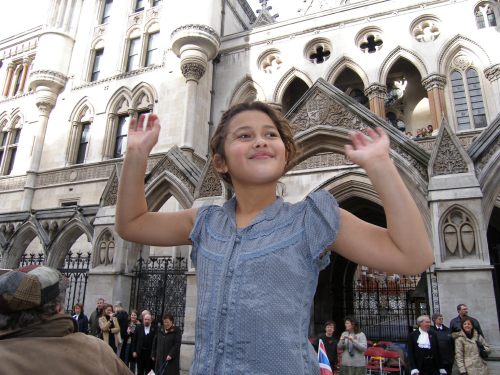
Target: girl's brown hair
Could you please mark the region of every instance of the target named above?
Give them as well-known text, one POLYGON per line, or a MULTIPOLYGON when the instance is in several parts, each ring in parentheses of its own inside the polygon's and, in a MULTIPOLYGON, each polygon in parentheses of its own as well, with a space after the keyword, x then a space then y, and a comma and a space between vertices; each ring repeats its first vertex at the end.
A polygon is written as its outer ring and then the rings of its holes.
MULTIPOLYGON (((292 162, 295 158, 298 152, 298 148, 294 141, 290 123, 285 119, 281 113, 263 102, 256 101, 254 102, 247 102, 236 104, 224 112, 218 125, 210 141, 210 146, 213 160, 217 154, 225 160, 224 142, 228 132, 228 128, 229 124, 234 117, 240 113, 253 110, 262 112, 270 117, 277 129, 283 142, 285 147, 287 164, 286 164, 284 172, 288 171, 292 166, 292 162)), ((230 173, 218 174, 227 183, 232 185, 230 173)))

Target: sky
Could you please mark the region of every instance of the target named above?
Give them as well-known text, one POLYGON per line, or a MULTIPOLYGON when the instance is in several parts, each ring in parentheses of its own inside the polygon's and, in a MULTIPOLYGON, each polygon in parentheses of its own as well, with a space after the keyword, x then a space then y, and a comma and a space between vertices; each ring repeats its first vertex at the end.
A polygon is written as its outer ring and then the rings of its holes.
POLYGON ((15 34, 43 24, 45 21, 50 0, 17 0, 13 1, 2 1, 2 9, 0 13, 0 41, 15 34))

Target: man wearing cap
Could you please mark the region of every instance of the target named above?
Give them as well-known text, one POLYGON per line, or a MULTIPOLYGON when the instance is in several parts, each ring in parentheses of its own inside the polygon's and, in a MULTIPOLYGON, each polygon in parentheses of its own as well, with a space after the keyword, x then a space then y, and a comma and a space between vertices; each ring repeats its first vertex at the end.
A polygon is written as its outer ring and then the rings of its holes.
POLYGON ((57 270, 44 266, 29 266, 0 275, 0 343, 1 373, 10 374, 28 374, 32 373, 51 374, 107 374, 132 375, 130 371, 120 359, 116 356, 111 347, 98 338, 78 332, 74 320, 63 312, 67 279, 57 270))

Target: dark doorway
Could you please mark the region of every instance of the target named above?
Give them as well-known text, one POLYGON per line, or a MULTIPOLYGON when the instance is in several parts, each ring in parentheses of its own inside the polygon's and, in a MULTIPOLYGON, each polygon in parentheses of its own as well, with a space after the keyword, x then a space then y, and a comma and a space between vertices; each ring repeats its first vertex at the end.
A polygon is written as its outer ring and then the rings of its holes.
POLYGON ((282 101, 282 111, 285 115, 302 96, 309 88, 305 82, 301 78, 295 77, 290 83, 286 89, 282 101))
POLYGON ((497 307, 497 317, 500 325, 500 208, 494 207, 491 215, 489 224, 487 232, 487 239, 490 257, 491 264, 493 265, 493 281, 495 294, 495 298, 497 307))

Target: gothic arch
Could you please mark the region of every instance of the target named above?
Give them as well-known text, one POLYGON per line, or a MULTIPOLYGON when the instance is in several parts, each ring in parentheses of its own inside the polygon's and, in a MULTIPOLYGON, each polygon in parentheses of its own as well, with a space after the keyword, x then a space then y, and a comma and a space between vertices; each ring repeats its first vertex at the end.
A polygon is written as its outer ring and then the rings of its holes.
POLYGON ((94 108, 90 102, 88 97, 84 97, 80 99, 73 109, 68 120, 71 121, 76 121, 80 122, 83 120, 92 121, 94 117, 95 113, 94 108))
POLYGON ((366 73, 359 65, 350 58, 346 56, 342 56, 333 63, 326 76, 326 81, 333 85, 335 81, 338 77, 344 70, 344 69, 348 68, 355 72, 359 76, 362 81, 365 88, 368 87, 370 82, 366 73))
MULTIPOLYGON (((40 237, 38 230, 35 224, 31 221, 27 221, 18 227, 12 236, 10 240, 10 244, 7 248, 3 255, 2 260, 2 268, 17 268, 23 254, 28 246, 35 237, 40 237)), ((41 240, 42 244, 45 241, 41 240)))
POLYGON ((10 116, 12 126, 13 126, 17 128, 21 128, 24 122, 24 115, 23 117, 21 110, 18 108, 16 108, 12 110, 10 116))
POLYGON ((481 70, 491 65, 491 61, 485 50, 476 42, 462 35, 458 34, 445 44, 438 56, 438 68, 440 74, 447 75, 449 68, 448 68, 451 61, 461 50, 473 56, 478 67, 481 70))
POLYGON ((339 203, 340 203, 351 198, 361 198, 374 203, 382 207, 382 204, 378 195, 372 185, 367 175, 362 171, 346 171, 322 183, 320 189, 325 189, 331 192, 339 203))
POLYGON ((114 114, 127 111, 131 108, 132 98, 132 94, 130 90, 126 87, 122 86, 117 90, 115 92, 109 101, 105 112, 114 114))
POLYGON ((384 60, 379 71, 379 82, 386 82, 388 73, 393 65, 399 58, 403 58, 407 60, 414 65, 419 72, 421 77, 427 77, 428 73, 427 69, 423 60, 418 54, 405 48, 398 46, 388 54, 388 55, 384 60))
MULTIPOLYGON (((296 141, 303 152, 293 163, 295 165, 319 153, 332 152, 340 154, 344 154, 344 145, 350 143, 349 132, 347 129, 332 128, 328 126, 320 125, 302 132, 295 136, 296 141)), ((421 214, 424 218, 429 234, 431 220, 427 202, 427 183, 422 177, 418 170, 405 159, 396 149, 392 148, 390 152, 396 166, 411 194, 414 198, 421 214)), ((391 147, 396 144, 396 140, 391 140, 391 147)), ((392 134, 388 132, 389 137, 392 138, 392 134)))
POLYGON ((116 246, 115 238, 113 234, 113 230, 107 227, 99 234, 94 244, 92 252, 93 266, 96 267, 102 265, 106 266, 112 264, 114 260, 115 244, 116 246))
POLYGON ((148 184, 145 191, 146 199, 148 207, 151 211, 158 211, 163 204, 172 196, 174 196, 184 209, 189 208, 192 206, 194 199, 192 192, 173 174, 167 171, 164 171, 148 184))
POLYGON ((310 88, 313 83, 307 74, 295 68, 291 68, 285 73, 279 81, 274 92, 273 97, 273 102, 277 103, 281 103, 285 92, 288 86, 294 78, 298 78, 302 80, 310 88))
POLYGON ((158 96, 154 87, 147 83, 141 82, 132 89, 131 93, 132 101, 131 99, 132 108, 137 109, 143 109, 147 108, 152 110, 154 105, 157 101, 158 96))
POLYGON ((64 260, 74 242, 84 233, 90 243, 92 241, 93 231, 93 227, 88 224, 83 222, 80 218, 75 217, 66 223, 64 226, 59 232, 49 249, 48 254, 47 265, 58 269, 64 265, 64 260))
POLYGON ((263 88, 253 80, 250 75, 246 75, 236 86, 231 96, 230 102, 230 106, 238 103, 256 100, 261 101, 266 101, 266 97, 263 88))

